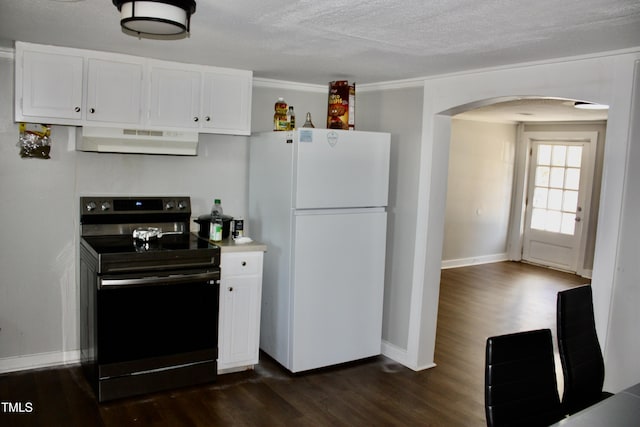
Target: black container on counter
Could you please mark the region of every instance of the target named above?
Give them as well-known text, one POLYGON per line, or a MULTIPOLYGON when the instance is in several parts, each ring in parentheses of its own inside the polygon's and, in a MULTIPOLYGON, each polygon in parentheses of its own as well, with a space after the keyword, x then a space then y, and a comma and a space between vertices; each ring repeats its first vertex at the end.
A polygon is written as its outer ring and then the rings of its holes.
MULTIPOLYGON (((200 215, 195 221, 199 226, 199 230, 198 235, 203 238, 209 238, 210 226, 212 219, 212 214, 200 215)), ((216 216, 222 220, 222 239, 226 239, 229 237, 231 229, 231 224, 233 220, 233 217, 226 215, 220 215, 216 216)))

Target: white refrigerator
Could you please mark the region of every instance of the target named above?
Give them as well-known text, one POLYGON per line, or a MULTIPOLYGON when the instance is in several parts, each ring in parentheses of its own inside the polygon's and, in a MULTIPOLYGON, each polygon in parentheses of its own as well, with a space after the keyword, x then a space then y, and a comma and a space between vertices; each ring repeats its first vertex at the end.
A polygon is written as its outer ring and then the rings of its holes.
POLYGON ((260 348, 293 373, 360 359, 380 354, 382 326, 385 262, 390 149, 390 134, 384 133, 301 128, 290 132, 270 132, 252 135, 250 142, 248 233, 251 237, 267 245, 264 262, 260 338, 260 348))

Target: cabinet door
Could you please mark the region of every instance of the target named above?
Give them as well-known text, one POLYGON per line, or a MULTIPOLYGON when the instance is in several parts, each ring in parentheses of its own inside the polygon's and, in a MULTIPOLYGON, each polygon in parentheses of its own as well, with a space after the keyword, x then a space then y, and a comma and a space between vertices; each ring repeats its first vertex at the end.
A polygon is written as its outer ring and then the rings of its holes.
POLYGON ((16 120, 23 121, 39 119, 38 121, 45 123, 57 123, 61 119, 81 119, 83 71, 83 57, 52 52, 45 52, 24 50, 22 58, 22 101, 16 110, 16 120))
POLYGON ((235 276, 221 280, 220 297, 219 368, 227 368, 237 366, 257 364, 258 360, 260 301, 260 278, 256 276, 235 276))
POLYGON ((202 113, 203 119, 202 125, 203 129, 211 129, 218 133, 250 135, 251 81, 251 73, 247 72, 216 71, 216 72, 204 72, 203 99, 202 113))
POLYGON ((159 65, 151 65, 150 79, 151 79, 149 115, 149 123, 154 126, 185 128, 192 128, 196 129, 200 127, 200 106, 201 72, 159 65))
POLYGON ((141 108, 143 63, 132 63, 101 59, 91 58, 88 62, 86 121, 118 123, 129 124, 141 124, 141 108))

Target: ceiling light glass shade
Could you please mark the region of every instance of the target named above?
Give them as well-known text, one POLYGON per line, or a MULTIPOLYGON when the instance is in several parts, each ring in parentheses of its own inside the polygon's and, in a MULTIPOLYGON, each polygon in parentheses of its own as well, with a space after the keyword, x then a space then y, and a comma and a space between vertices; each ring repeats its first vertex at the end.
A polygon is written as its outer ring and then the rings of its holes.
POLYGON ((164 35, 172 35, 181 34, 189 31, 190 23, 190 17, 195 11, 196 4, 194 0, 113 0, 113 4, 121 11, 121 26, 128 30, 143 34, 164 35))
POLYGON ((579 101, 574 103, 574 107, 579 109, 596 110, 604 110, 609 109, 609 105, 600 104, 585 102, 579 102, 579 101))

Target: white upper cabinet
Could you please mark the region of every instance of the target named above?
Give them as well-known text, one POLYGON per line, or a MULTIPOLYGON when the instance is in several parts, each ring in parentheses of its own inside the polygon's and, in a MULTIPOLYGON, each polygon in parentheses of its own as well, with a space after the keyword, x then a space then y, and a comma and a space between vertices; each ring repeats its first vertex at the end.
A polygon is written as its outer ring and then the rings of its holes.
POLYGON ((252 76, 251 71, 179 63, 111 53, 16 42, 15 105, 15 121, 79 126, 100 125, 138 129, 186 131, 243 135, 250 135, 252 76))
POLYGON ((149 109, 149 123, 156 126, 197 129, 199 132, 250 135, 250 117, 252 73, 247 71, 235 70, 213 67, 195 66, 157 61, 149 61, 151 83, 149 109))
POLYGON ((162 126, 176 128, 185 128, 198 129, 200 125, 200 107, 201 75, 199 71, 188 70, 173 63, 150 61, 150 77, 151 81, 149 111, 149 123, 154 126, 162 126))
POLYGON ((88 58, 87 95, 85 116, 87 121, 103 123, 140 124, 142 120, 143 79, 144 61, 133 62, 122 60, 114 60, 94 58, 88 58))
POLYGON ((16 51, 16 78, 15 115, 16 121, 33 121, 38 118, 45 117, 51 119, 43 123, 62 124, 74 124, 82 118, 83 57, 71 54, 64 54, 36 50, 16 51))
POLYGON ((252 77, 251 72, 221 71, 215 73, 205 72, 203 78, 203 97, 202 110, 203 118, 202 127, 216 129, 221 133, 250 135, 251 105, 251 85, 252 77))

